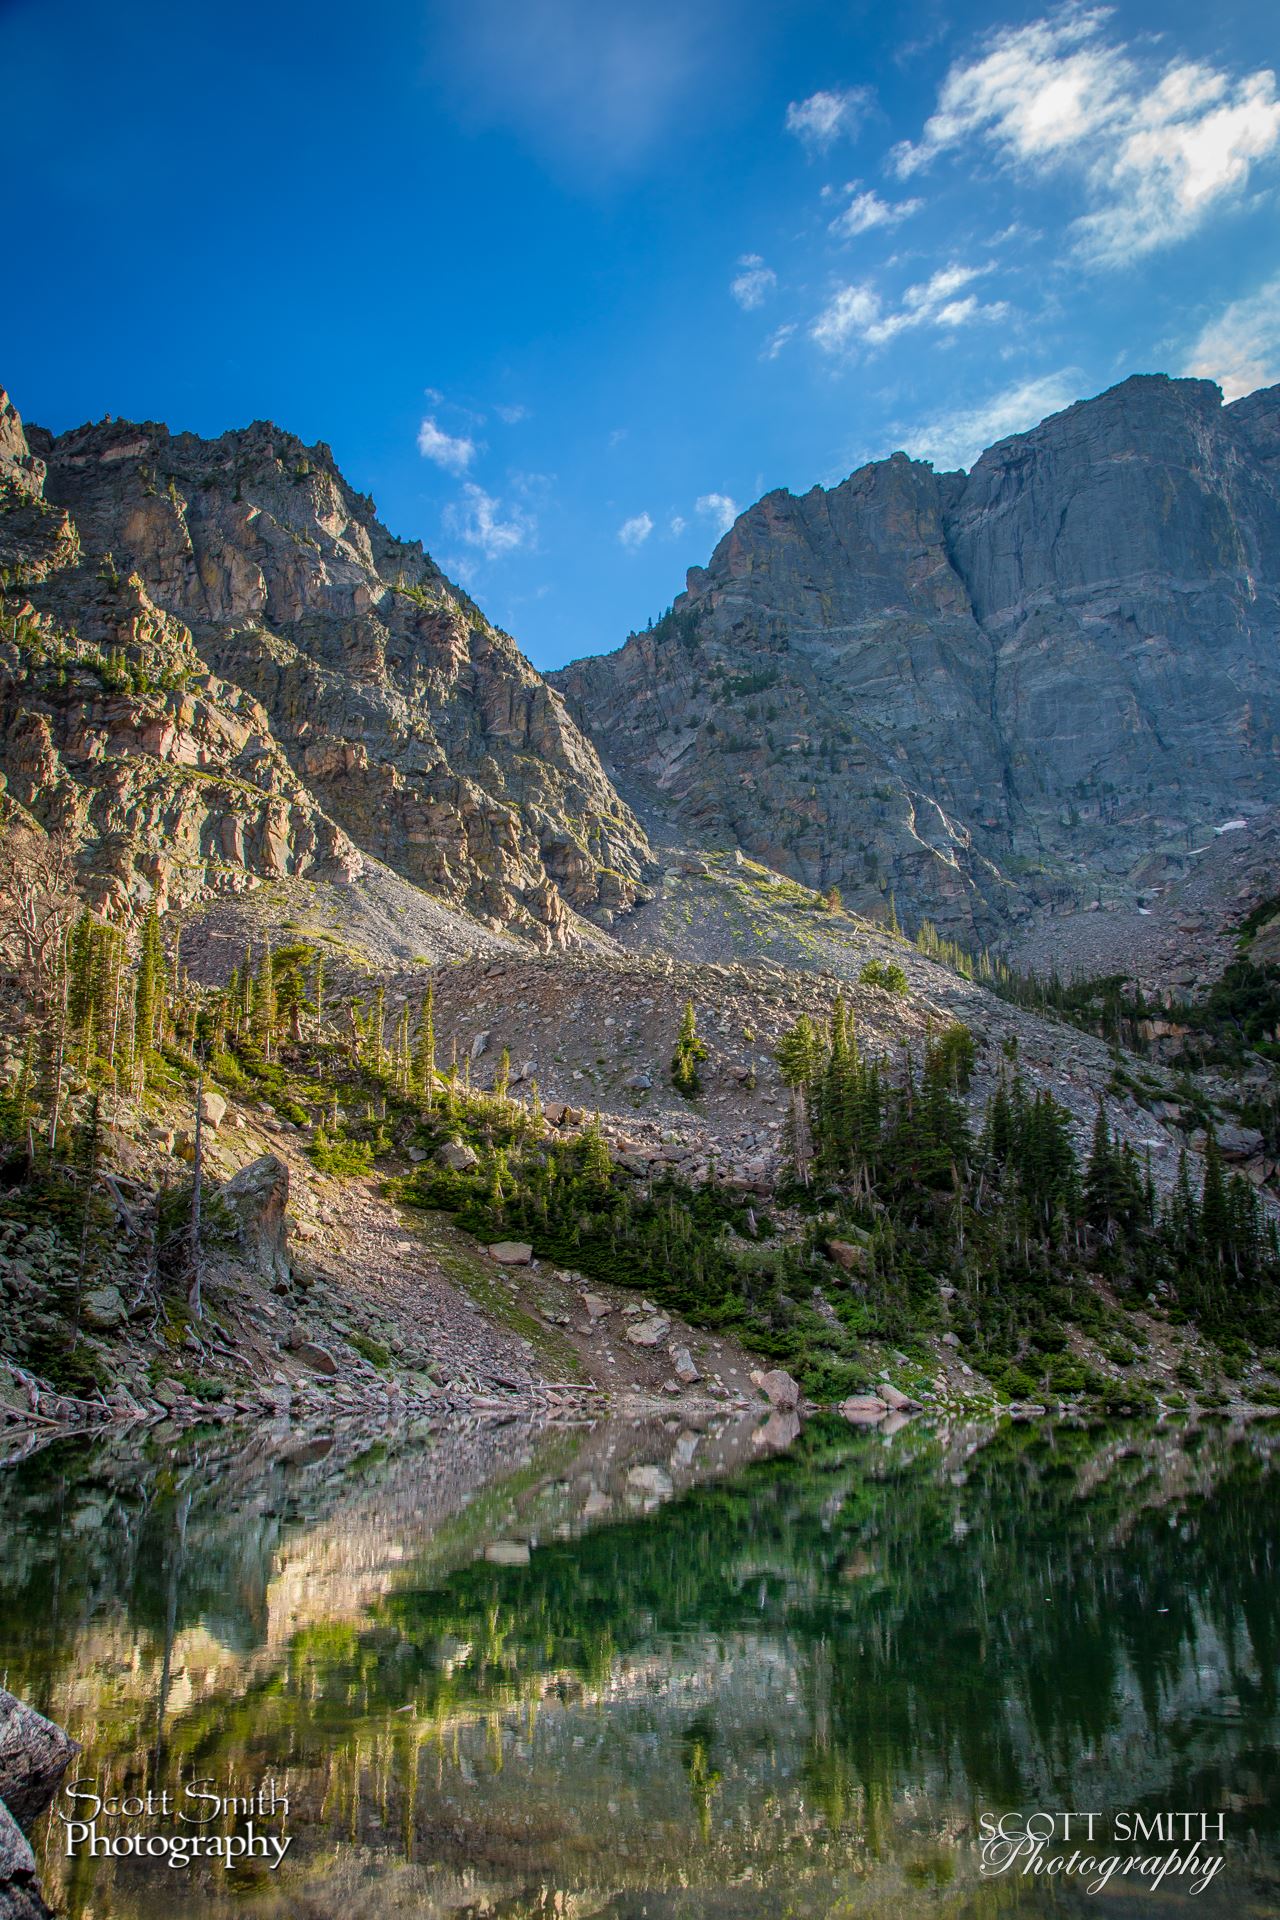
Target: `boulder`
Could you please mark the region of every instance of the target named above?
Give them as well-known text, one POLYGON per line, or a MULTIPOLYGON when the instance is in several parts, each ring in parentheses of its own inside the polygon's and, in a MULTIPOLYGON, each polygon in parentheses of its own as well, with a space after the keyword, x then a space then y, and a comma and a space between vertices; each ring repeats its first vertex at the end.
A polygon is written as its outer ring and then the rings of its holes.
POLYGON ((892 1412, 904 1412, 918 1410, 918 1403, 891 1383, 883 1383, 877 1389, 878 1395, 892 1412))
POLYGON ((214 1091, 207 1089, 201 1095, 200 1112, 203 1123, 215 1130, 219 1129, 226 1115, 228 1103, 221 1095, 214 1091))
POLYGON ((854 1424, 877 1424, 889 1411, 886 1403, 875 1394, 863 1394, 848 1397, 840 1405, 838 1410, 846 1420, 854 1424))
POLYGON ((613 1310, 611 1304, 598 1294, 587 1292, 581 1296, 583 1306, 589 1320, 593 1325, 611 1314, 613 1310))
POLYGON ((290 1281, 286 1215, 289 1193, 289 1172, 286 1163, 274 1154, 267 1154, 241 1168, 221 1188, 221 1199, 233 1217, 240 1245, 249 1263, 268 1281, 290 1281))
POLYGON ((320 1374, 329 1377, 337 1375, 339 1369, 337 1360, 327 1348, 308 1340, 302 1340, 293 1345, 292 1350, 296 1358, 320 1374))
POLYGON ((779 1368, 763 1373, 759 1381, 759 1388, 775 1408, 784 1411, 793 1410, 799 1405, 801 1394, 799 1383, 785 1370, 779 1368))
POLYGON ((685 1385, 691 1385, 699 1381, 702 1376, 687 1346, 672 1348, 673 1368, 679 1382, 685 1385))
POLYGON ((456 1172, 467 1172, 478 1164, 479 1156, 471 1146, 454 1138, 441 1147, 437 1156, 440 1164, 456 1172))
POLYGON ((626 1335, 628 1342, 639 1347, 650 1348, 656 1347, 664 1339, 670 1328, 670 1321, 659 1314, 654 1317, 637 1321, 627 1328, 626 1335))
POLYGON ((95 1332, 111 1332, 122 1326, 127 1321, 127 1308, 118 1288, 112 1284, 89 1290, 84 1296, 81 1312, 84 1325, 95 1332))
POLYGON ((646 1091, 651 1090, 653 1083, 652 1075, 647 1072, 641 1071, 630 1074, 624 1081, 623 1085, 625 1089, 633 1091, 646 1091))
POLYGON ((487 1030, 482 1030, 475 1035, 471 1044, 470 1057, 473 1062, 479 1059, 488 1048, 491 1033, 487 1030))
POLYGON ((859 1272, 871 1271, 872 1257, 868 1248, 844 1239, 831 1239, 826 1242, 826 1250, 829 1258, 846 1271, 859 1272))
POLYGON ((14 1818, 0 1801, 0 1915, 5 1920, 49 1920, 50 1911, 41 1897, 36 1876, 36 1864, 32 1850, 14 1818))
POLYGON ((21 1828, 27 1831, 49 1804, 70 1762, 82 1749, 62 1729, 8 1692, 0 1688, 0 1798, 21 1828))
POLYGON ((1217 1130, 1217 1142, 1222 1158, 1229 1160, 1247 1160, 1261 1151, 1264 1144, 1262 1133, 1254 1129, 1234 1124, 1224 1124, 1217 1130))
POLYGON ((532 1263, 533 1251, 530 1243, 507 1241, 503 1241, 489 1245, 488 1252, 491 1258, 499 1264, 505 1266, 526 1266, 532 1263))

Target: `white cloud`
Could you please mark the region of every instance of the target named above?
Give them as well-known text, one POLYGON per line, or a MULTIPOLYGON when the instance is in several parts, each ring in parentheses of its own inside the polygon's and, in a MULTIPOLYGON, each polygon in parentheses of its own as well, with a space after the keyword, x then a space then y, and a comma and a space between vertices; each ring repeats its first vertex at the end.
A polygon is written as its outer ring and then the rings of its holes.
POLYGON ((529 409, 521 403, 513 404, 496 404, 493 410, 506 425, 516 425, 528 417, 529 409))
POLYGON ((901 429, 904 449, 915 457, 931 460, 940 468, 970 467, 980 453, 997 441, 1038 424, 1043 418, 1068 406, 1079 395, 1078 374, 1071 368, 1021 381, 972 408, 952 410, 911 428, 901 429))
POLYGON ((686 530, 687 522, 680 514, 674 514, 669 521, 669 535, 673 538, 679 538, 686 530))
POLYGON ((865 285, 847 285, 837 291, 810 328, 811 336, 818 345, 828 352, 842 351, 865 333, 867 327, 875 321, 880 311, 880 301, 873 289, 865 285))
POLYGON ((464 486, 462 503, 452 503, 445 511, 445 525, 450 533, 492 560, 532 546, 536 540, 537 524, 535 517, 514 504, 506 510, 502 501, 490 495, 473 482, 464 486))
POLYGON ((782 324, 770 335, 762 351, 761 357, 768 360, 776 359, 796 332, 798 327, 794 321, 782 324))
POLYGON ((897 203, 887 202, 873 190, 855 192, 856 182, 846 189, 853 196, 845 209, 830 222, 829 231, 840 238, 850 238, 876 227, 892 228, 919 210, 924 203, 920 198, 913 198, 897 203))
POLYGON ((1127 47, 1101 38, 1107 10, 1071 8, 1055 17, 997 33, 977 60, 952 66, 919 142, 901 144, 892 155, 900 177, 912 176, 945 151, 979 138, 1007 165, 1043 174, 1076 174, 1089 207, 1074 223, 1075 250, 1096 265, 1119 265, 1194 232, 1217 206, 1244 190, 1254 165, 1280 150, 1280 108, 1274 72, 1263 69, 1238 79, 1198 61, 1175 61, 1159 73, 1133 57, 1127 47))
POLYGON ((740 257, 738 265, 741 270, 731 283, 730 290, 733 297, 744 310, 758 309, 777 286, 777 275, 758 254, 747 254, 740 257))
POLYGON ((445 470, 458 474, 465 472, 476 455, 476 443, 467 435, 452 436, 441 428, 432 416, 422 419, 417 438, 417 443, 420 454, 445 470))
POLYGON ((1280 380, 1280 275, 1276 275, 1250 296, 1229 304, 1216 319, 1206 324, 1191 349, 1184 371, 1189 374, 1218 381, 1228 402, 1280 380))
POLYGON ((974 294, 959 295, 988 268, 980 269, 952 264, 935 272, 928 281, 907 287, 899 307, 886 311, 876 290, 867 283, 848 285, 838 290, 810 327, 810 337, 828 353, 847 352, 856 345, 883 346, 903 332, 926 324, 952 329, 978 321, 993 321, 1004 317, 1008 310, 1006 302, 981 303, 974 294))
POLYGON ((735 501, 728 495, 721 493, 709 493, 698 498, 695 504, 697 513, 712 520, 715 524, 717 532, 722 534, 730 528, 738 516, 739 509, 735 501))
POLYGON ((618 540, 626 549, 635 550, 645 542, 653 531, 654 523, 650 515, 646 511, 627 519, 618 530, 618 540))
POLYGON ((785 119, 786 128, 807 145, 821 149, 829 147, 839 136, 854 134, 872 97, 868 88, 818 91, 799 102, 790 102, 785 119))

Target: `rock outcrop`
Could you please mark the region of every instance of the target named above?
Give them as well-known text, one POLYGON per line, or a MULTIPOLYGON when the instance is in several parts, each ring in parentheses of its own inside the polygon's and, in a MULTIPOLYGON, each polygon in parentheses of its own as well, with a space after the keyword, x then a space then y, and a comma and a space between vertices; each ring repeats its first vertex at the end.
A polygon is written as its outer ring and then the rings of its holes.
POLYGON ((253 1271, 271 1282, 287 1285, 291 1277, 287 1240, 287 1212, 289 1192, 289 1168, 277 1154, 265 1154, 237 1171, 221 1188, 219 1198, 233 1223, 241 1247, 253 1271))
POLYGON ((348 488, 325 445, 310 447, 264 422, 209 442, 156 425, 107 420, 57 437, 22 425, 6 396, 0 395, 0 576, 5 589, 0 647, 0 763, 11 797, 46 826, 75 832, 95 903, 120 915, 285 877, 353 880, 369 856, 495 928, 509 927, 551 947, 575 941, 575 913, 606 924, 632 904, 648 855, 644 837, 559 695, 417 545, 397 541, 377 522, 372 501, 348 488))
POLYGON ((551 677, 585 721, 627 797, 707 845, 735 844, 815 888, 839 887, 847 904, 882 912, 891 893, 910 922, 926 916, 967 940, 1006 936, 1013 925, 1096 900, 1141 902, 1178 877, 1195 847, 1230 818, 1260 814, 1280 796, 1280 387, 1225 407, 1211 382, 1141 376, 998 444, 965 473, 940 473, 901 454, 861 469, 835 489, 770 493, 739 518, 665 618, 612 655, 578 662, 551 677))
POLYGON ((25 1832, 46 1808, 80 1746, 53 1723, 8 1692, 0 1688, 0 1799, 25 1832))

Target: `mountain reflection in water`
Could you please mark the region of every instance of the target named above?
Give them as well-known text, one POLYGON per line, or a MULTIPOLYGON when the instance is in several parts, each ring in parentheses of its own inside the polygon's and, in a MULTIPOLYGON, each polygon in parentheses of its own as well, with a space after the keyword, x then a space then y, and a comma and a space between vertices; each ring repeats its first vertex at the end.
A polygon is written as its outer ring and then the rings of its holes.
POLYGON ((668 1426, 533 1429, 476 1425, 412 1434, 192 1438, 177 1455, 128 1443, 58 1443, 0 1472, 0 1664, 9 1685, 85 1742, 80 1770, 114 1791, 177 1787, 202 1776, 243 1795, 271 1776, 289 1797, 291 1848, 281 1870, 64 1857, 56 1823, 42 1838, 46 1894, 75 1920, 183 1920, 242 1913, 315 1920, 361 1915, 702 1920, 878 1915, 1272 1915, 1280 1911, 1277 1518, 1274 1431, 907 1427, 890 1437, 818 1421, 785 1453, 763 1457, 748 1426, 700 1432, 668 1426), (1119 1881, 1090 1898, 1081 1879, 981 1878, 977 1819, 1009 1809, 1188 1809, 1226 1815, 1226 1866, 1204 1895, 1119 1881))

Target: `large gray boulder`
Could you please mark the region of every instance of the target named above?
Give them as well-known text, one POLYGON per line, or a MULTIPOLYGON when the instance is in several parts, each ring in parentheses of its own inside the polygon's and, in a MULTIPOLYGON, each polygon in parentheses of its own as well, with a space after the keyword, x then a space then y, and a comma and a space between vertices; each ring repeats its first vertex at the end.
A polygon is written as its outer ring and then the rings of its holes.
POLYGON ((32 1849, 12 1816, 0 1801, 0 1920, 49 1920, 50 1911, 42 1899, 36 1877, 36 1865, 32 1849))
POLYGON ((8 1692, 0 1688, 0 1798, 21 1827, 26 1831, 47 1806, 71 1761, 82 1749, 62 1729, 8 1692))
POLYGON ((109 1284, 86 1291, 82 1305, 82 1316, 85 1326, 94 1331, 103 1332, 115 1331, 127 1321, 127 1307, 116 1285, 109 1284))
POLYGON ((289 1171, 286 1163, 275 1154, 267 1154, 237 1171, 221 1188, 221 1199, 231 1213, 243 1253, 251 1265, 267 1280, 287 1283, 290 1278, 286 1216, 289 1193, 289 1171))

